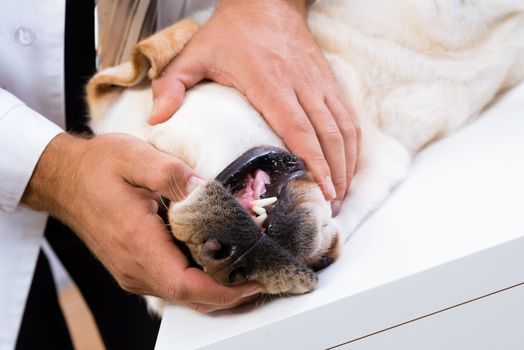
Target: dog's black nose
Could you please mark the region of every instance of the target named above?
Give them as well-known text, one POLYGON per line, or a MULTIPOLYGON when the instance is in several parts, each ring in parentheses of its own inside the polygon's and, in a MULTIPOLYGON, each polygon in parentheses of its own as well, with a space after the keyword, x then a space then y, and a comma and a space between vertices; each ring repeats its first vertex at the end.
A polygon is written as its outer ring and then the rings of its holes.
POLYGON ((242 283, 247 279, 246 275, 247 271, 246 267, 234 262, 239 255, 238 248, 234 246, 230 246, 222 242, 215 238, 210 238, 202 245, 201 259, 207 273, 209 273, 214 279, 223 284, 227 284, 229 285, 242 283))

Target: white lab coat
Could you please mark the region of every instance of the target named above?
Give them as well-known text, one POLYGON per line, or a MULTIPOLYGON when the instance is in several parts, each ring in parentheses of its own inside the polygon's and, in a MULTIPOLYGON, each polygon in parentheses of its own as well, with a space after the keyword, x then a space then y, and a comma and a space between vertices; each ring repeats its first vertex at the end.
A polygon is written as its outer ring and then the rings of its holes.
MULTIPOLYGON (((47 214, 34 211, 20 204, 20 199, 41 154, 49 142, 63 130, 65 124, 64 107, 64 34, 65 0, 48 0, 42 1, 18 0, 5 3, 0 12, 0 350, 14 347, 39 249, 42 243, 42 236, 47 218, 47 214)), ((159 1, 159 26, 164 26, 197 9, 208 6, 214 2, 209 0, 164 1, 159 1)))
POLYGON ((39 157, 50 140, 63 130, 64 122, 64 96, 63 92, 64 80, 63 72, 64 68, 64 32, 65 0, 34 1, 30 0, 16 0, 3 5, 0 14, 0 215, 0 349, 12 349, 15 343, 46 221, 48 216, 18 204, 39 157))

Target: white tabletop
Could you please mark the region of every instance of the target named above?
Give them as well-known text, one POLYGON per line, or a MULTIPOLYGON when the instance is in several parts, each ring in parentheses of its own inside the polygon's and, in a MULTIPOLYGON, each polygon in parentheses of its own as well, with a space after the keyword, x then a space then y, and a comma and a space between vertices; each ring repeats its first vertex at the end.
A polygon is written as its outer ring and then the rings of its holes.
MULTIPOLYGON (((305 342, 303 348, 326 347, 322 341, 315 342, 314 330, 307 324, 314 324, 312 317, 326 317, 325 323, 329 328, 329 312, 339 315, 333 324, 347 321, 347 325, 353 325, 354 336, 373 331, 374 327, 387 326, 387 322, 401 322, 403 317, 412 317, 427 304, 439 307, 472 296, 481 280, 484 288, 492 283, 494 289, 522 276, 490 276, 491 267, 486 269, 486 276, 454 276, 453 285, 439 290, 425 288, 439 279, 444 280, 465 267, 451 262, 524 236, 524 83, 506 95, 471 125, 424 150, 416 159, 408 179, 399 186, 381 208, 368 218, 343 247, 339 261, 320 274, 319 285, 315 291, 306 295, 275 300, 258 306, 214 315, 204 315, 176 306, 167 306, 155 349, 191 349, 216 344, 213 348, 226 348, 227 341, 239 336, 239 344, 246 344, 251 339, 250 349, 267 348, 265 342, 291 345, 302 336, 305 342), (393 298, 379 304, 377 290, 393 298), (377 304, 392 305, 391 310, 376 310, 377 304), (404 280, 403 289, 399 289, 391 282, 404 280), (432 271, 426 285, 422 271, 432 271), (434 268, 438 266, 450 266, 451 272, 434 268), (327 305, 335 306, 339 312, 329 311, 327 305), (286 334, 295 339, 286 343, 286 334), (340 319, 340 314, 347 315, 347 320, 340 319), (408 276, 420 276, 411 281, 408 276)), ((521 249, 524 257, 524 244, 514 244, 514 249, 521 249)), ((470 265, 490 260, 470 259, 470 265)), ((482 259, 487 259, 490 255, 485 253, 482 259)))

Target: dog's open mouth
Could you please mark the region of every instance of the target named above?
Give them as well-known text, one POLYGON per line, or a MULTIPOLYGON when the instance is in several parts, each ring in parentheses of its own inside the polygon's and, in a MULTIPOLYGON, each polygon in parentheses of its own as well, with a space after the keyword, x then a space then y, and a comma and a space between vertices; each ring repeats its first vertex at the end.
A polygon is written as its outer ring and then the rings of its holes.
POLYGON ((268 211, 274 206, 288 182, 293 179, 300 178, 307 176, 304 164, 302 160, 290 153, 277 147, 264 146, 254 148, 246 152, 234 161, 221 172, 215 179, 221 183, 232 193, 235 198, 246 210, 259 226, 263 226, 268 216, 268 211))

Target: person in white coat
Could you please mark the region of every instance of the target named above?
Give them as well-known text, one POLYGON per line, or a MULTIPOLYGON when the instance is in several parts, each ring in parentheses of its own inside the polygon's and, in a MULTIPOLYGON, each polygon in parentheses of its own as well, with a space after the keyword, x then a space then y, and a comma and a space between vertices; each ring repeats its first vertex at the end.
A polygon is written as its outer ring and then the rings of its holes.
MULTIPOLYGON (((20 0, 3 5, 0 21, 0 349, 30 348, 43 343, 52 348, 70 347, 71 343, 57 303, 45 256, 39 252, 44 233, 88 301, 107 346, 111 348, 152 348, 159 322, 145 325, 145 309, 138 299, 112 286, 119 286, 132 293, 156 295, 203 312, 232 307, 249 300, 261 290, 254 282, 232 287, 221 286, 200 270, 190 267, 184 255, 173 245, 157 212, 159 194, 171 198, 169 185, 175 181, 185 195, 202 180, 187 165, 139 140, 124 135, 84 138, 63 131, 86 131, 82 84, 94 71, 93 2, 83 0, 57 0, 41 1, 20 0), (88 253, 84 243, 104 267, 88 253), (135 317, 144 321, 129 325, 135 317), (68 227, 74 230, 80 242, 68 227)), ((213 15, 162 77, 154 82, 155 105, 149 122, 157 123, 167 119, 180 105, 185 90, 206 78, 236 87, 245 94, 283 138, 291 150, 304 158, 312 173, 336 207, 345 194, 354 170, 358 145, 358 124, 350 106, 339 104, 341 93, 323 57, 307 29, 305 18, 305 0, 269 0, 265 3, 223 0, 213 15), (245 17, 253 25, 246 28, 234 18, 245 17), (281 72, 277 85, 271 72, 281 72), (254 37, 263 45, 251 45, 254 37), (285 132, 298 128, 297 133, 285 132)), ((181 2, 159 1, 161 26, 172 22, 188 7, 181 2)))

